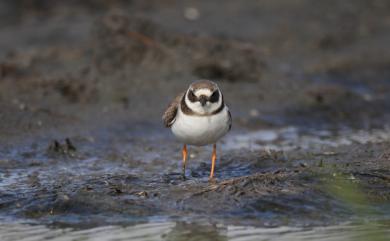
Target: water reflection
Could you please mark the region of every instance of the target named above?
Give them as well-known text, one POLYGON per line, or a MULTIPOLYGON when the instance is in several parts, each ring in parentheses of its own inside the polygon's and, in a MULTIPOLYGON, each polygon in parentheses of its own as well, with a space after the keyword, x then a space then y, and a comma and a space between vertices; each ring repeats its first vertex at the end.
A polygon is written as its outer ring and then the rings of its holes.
POLYGON ((165 222, 161 223, 150 223, 124 227, 122 226, 106 226, 82 230, 78 230, 70 228, 50 228, 40 225, 34 225, 10 223, 6 223, 0 224, 0 236, 2 241, 38 241, 42 240, 65 241, 91 241, 96 240, 103 241, 107 240, 124 241, 130 240, 141 241, 206 241, 210 240, 217 241, 223 240, 242 241, 275 240, 296 241, 300 240, 337 241, 359 240, 382 241, 389 240, 390 234, 389 223, 376 224, 348 225, 344 225, 325 227, 306 228, 290 227, 261 228, 238 226, 226 226, 219 224, 205 224, 186 222, 165 222))
POLYGON ((213 241, 228 241, 227 232, 227 227, 222 226, 213 224, 205 224, 203 225, 195 223, 178 222, 167 235, 164 236, 164 239, 168 241, 197 241, 201 240, 208 241, 208 240, 213 241))

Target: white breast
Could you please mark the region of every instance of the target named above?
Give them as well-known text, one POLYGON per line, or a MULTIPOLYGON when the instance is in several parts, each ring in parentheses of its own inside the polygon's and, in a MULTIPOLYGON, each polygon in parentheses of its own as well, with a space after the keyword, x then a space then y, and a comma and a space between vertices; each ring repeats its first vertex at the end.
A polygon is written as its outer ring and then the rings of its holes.
POLYGON ((179 107, 175 122, 174 123, 171 128, 172 132, 178 139, 180 141, 186 144, 202 146, 203 145, 214 144, 229 131, 229 118, 228 109, 225 105, 225 108, 220 112, 218 114, 207 116, 185 115, 179 107))

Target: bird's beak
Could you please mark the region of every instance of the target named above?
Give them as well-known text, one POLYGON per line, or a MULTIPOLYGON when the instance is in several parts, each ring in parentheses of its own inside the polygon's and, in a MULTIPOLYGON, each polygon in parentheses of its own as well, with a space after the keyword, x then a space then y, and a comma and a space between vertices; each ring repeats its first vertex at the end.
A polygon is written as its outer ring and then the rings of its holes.
POLYGON ((205 106, 207 101, 208 101, 208 98, 206 96, 202 95, 199 97, 199 102, 203 105, 201 106, 205 106))

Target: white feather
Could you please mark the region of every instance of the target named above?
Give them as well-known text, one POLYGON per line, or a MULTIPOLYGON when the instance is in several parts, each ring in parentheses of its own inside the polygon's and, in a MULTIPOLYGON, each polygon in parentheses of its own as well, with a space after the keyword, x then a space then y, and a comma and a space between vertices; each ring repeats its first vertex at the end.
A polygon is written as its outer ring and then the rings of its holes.
POLYGON ((211 96, 212 93, 210 89, 206 88, 201 88, 203 89, 198 89, 193 93, 198 97, 200 97, 202 95, 209 96, 207 97, 211 96))
POLYGON ((172 126, 171 129, 173 133, 178 139, 180 141, 185 144, 196 145, 201 146, 215 143, 229 131, 229 118, 228 109, 226 105, 223 110, 217 114, 206 116, 187 115, 182 112, 179 106, 176 120, 172 126))

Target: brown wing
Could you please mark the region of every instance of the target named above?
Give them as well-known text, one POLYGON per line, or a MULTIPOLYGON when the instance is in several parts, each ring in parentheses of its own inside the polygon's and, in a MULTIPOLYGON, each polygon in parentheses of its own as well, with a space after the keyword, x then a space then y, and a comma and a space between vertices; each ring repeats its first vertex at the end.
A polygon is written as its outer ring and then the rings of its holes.
POLYGON ((229 132, 231 130, 232 124, 232 118, 231 113, 228 109, 229 123, 229 132))
POLYGON ((163 122, 166 128, 167 127, 171 127, 175 120, 177 112, 180 102, 183 97, 185 93, 184 91, 183 93, 179 94, 169 105, 165 111, 162 117, 163 122))

